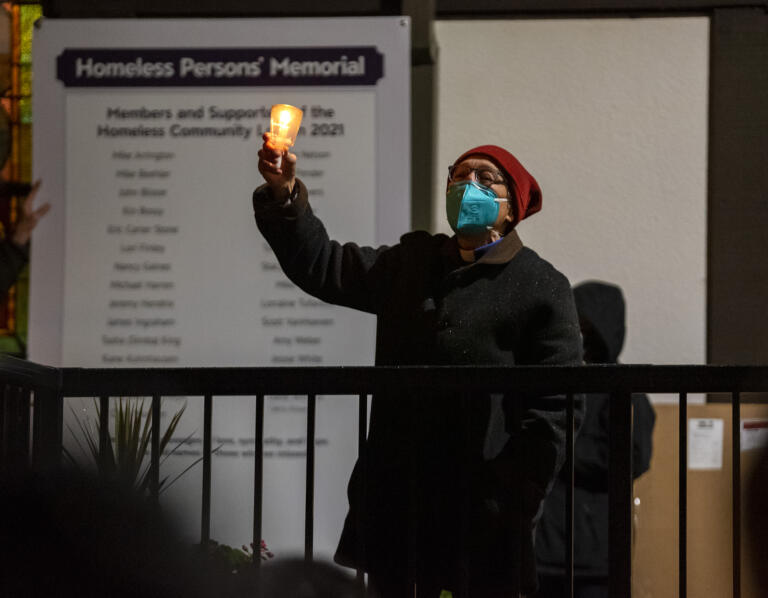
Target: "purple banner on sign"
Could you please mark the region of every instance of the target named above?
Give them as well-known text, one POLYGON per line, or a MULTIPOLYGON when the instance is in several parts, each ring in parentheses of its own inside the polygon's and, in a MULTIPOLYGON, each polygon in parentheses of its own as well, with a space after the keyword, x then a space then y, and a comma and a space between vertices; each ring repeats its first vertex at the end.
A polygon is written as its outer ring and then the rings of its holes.
POLYGON ((183 49, 65 49, 57 60, 57 78, 68 87, 123 87, 146 86, 168 87, 189 86, 306 86, 310 85, 333 86, 342 85, 346 86, 375 85, 383 75, 383 56, 372 46, 354 47, 246 48, 183 49))

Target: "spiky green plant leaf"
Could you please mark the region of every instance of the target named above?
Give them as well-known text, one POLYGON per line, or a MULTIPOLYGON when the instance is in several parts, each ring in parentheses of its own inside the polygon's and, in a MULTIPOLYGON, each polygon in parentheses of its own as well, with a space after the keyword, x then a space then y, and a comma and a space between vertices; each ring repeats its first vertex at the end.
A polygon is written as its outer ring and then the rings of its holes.
MULTIPOLYGON (((114 410, 114 431, 103 455, 100 448, 100 409, 95 400, 97 418, 93 422, 90 418, 81 419, 76 412, 72 410, 80 435, 68 424, 68 428, 82 452, 90 455, 100 475, 113 479, 126 487, 141 493, 147 492, 149 486, 151 466, 147 459, 152 433, 152 409, 145 409, 145 400, 133 398, 118 398, 114 410)), ((184 404, 171 418, 159 441, 160 455, 164 453, 176 430, 186 407, 184 404)), ((160 489, 165 489, 203 458, 200 458, 167 484, 168 476, 160 480, 160 489)), ((173 453, 193 435, 181 440, 171 450, 169 454, 173 453)), ((76 465, 76 461, 69 451, 65 449, 65 456, 76 465)))

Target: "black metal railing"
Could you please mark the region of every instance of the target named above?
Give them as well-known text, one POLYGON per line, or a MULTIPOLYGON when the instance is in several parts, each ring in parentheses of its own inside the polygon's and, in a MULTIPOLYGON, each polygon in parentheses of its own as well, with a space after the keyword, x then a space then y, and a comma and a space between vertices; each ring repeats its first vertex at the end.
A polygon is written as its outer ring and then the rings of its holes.
POLYGON ((0 469, 5 469, 20 463, 30 462, 40 465, 53 462, 59 458, 61 452, 62 430, 61 370, 39 365, 6 356, 0 356, 0 469), (33 394, 38 404, 35 410, 31 410, 31 398, 33 394))
MULTIPOLYGON (((368 396, 403 388, 449 394, 465 390, 474 393, 501 393, 510 389, 531 395, 564 395, 570 430, 567 435, 566 472, 573 481, 573 431, 574 395, 585 393, 611 393, 609 446, 610 596, 631 597, 632 392, 677 394, 679 398, 679 489, 679 597, 686 597, 687 405, 688 393, 730 393, 733 410, 733 561, 733 596, 740 597, 740 560, 741 556, 739 431, 741 392, 768 392, 768 366, 673 366, 621 365, 496 367, 492 366, 430 367, 200 368, 136 369, 50 368, 0 356, 0 384, 5 384, 0 412, 0 443, 4 465, 20 458, 42 468, 59 460, 62 448, 62 399, 68 397, 101 397, 101 417, 107 418, 108 397, 152 396, 153 424, 151 451, 152 493, 157 496, 159 485, 159 418, 161 398, 175 396, 204 396, 204 429, 201 537, 205 542, 210 533, 212 404, 215 396, 252 396, 256 397, 254 481, 254 563, 259 566, 258 549, 261 533, 262 511, 264 398, 268 395, 303 395, 307 397, 305 559, 313 559, 315 415, 317 395, 352 395, 359 402, 359 457, 365 459, 367 409, 368 396), (30 397, 34 398, 31 441, 21 428, 30 429, 30 397)), ((572 595, 573 577, 573 489, 567 494, 566 519, 566 570, 570 570, 568 596, 572 595)), ((108 426, 102 424, 100 443, 109 443, 108 426)))

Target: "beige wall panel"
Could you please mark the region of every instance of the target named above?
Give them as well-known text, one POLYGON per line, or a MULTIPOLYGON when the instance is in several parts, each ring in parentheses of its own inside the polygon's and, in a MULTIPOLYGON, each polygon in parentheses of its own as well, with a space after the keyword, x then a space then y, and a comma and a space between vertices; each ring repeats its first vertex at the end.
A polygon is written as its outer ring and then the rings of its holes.
MULTIPOLYGON (((635 508, 637 526, 633 567, 633 598, 678 598, 678 407, 673 405, 656 405, 657 419, 654 434, 653 456, 650 471, 635 483, 635 496, 641 500, 635 508)), ((731 406, 723 404, 689 405, 688 418, 719 418, 724 420, 723 469, 712 471, 688 471, 688 578, 688 596, 694 598, 707 597, 726 598, 732 595, 732 577, 731 406)), ((742 598, 756 598, 761 596, 754 574, 754 566, 746 545, 748 529, 743 525, 742 560, 742 598)), ((742 489, 756 465, 760 450, 741 451, 742 489)), ((741 419, 761 418, 768 419, 768 405, 742 405, 741 419)))
POLYGON ((627 299, 628 335, 622 360, 626 363, 705 363, 707 121, 709 21, 706 17, 679 18, 438 21, 434 27, 439 48, 434 228, 449 233, 444 206, 446 167, 464 150, 490 142, 510 149, 539 181, 543 192, 543 210, 518 226, 522 241, 550 261, 574 283, 595 277, 622 285, 627 299))

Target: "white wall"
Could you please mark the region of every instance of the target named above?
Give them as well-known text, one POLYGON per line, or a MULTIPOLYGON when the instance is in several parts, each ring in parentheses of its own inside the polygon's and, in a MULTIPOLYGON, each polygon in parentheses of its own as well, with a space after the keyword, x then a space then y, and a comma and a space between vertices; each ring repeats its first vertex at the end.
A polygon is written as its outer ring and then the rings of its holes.
POLYGON ((574 283, 595 278, 615 282, 623 288, 628 305, 628 335, 621 361, 628 363, 705 363, 707 106, 709 20, 701 18, 487 21, 441 21, 435 25, 439 54, 436 201, 433 221, 434 229, 449 233, 442 197, 447 165, 466 149, 491 142, 512 151, 539 181, 543 191, 543 210, 517 227, 523 241, 555 265, 574 283))

